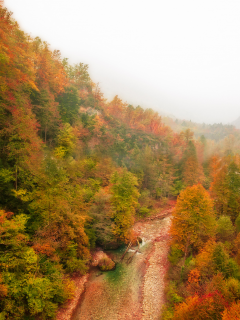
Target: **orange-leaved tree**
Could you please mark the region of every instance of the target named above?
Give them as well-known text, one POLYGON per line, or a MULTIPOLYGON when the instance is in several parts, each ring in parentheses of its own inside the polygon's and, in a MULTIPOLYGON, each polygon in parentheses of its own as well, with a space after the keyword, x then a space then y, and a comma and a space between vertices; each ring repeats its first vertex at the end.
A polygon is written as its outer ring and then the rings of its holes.
POLYGON ((225 311, 224 309, 222 320, 239 320, 240 318, 240 301, 236 302, 235 302, 229 307, 231 308, 225 308, 225 311))
POLYGON ((47 136, 51 136, 53 132, 56 132, 60 121, 58 106, 56 99, 59 94, 63 92, 68 83, 67 75, 64 68, 59 51, 51 51, 48 44, 37 37, 32 42, 32 46, 34 62, 37 90, 32 90, 31 95, 31 100, 33 107, 33 109, 41 126, 42 139, 44 137, 45 143, 47 140, 47 136))
POLYGON ((222 320, 222 313, 224 309, 227 305, 227 303, 222 295, 217 291, 215 291, 200 297, 197 295, 188 297, 185 302, 181 303, 176 306, 174 315, 173 320, 193 320, 191 319, 200 320, 211 320, 213 319, 218 320, 222 320))
POLYGON ((214 212, 213 207, 213 203, 208 193, 200 183, 191 187, 187 187, 184 191, 181 192, 177 200, 177 203, 173 215, 173 219, 172 223, 171 232, 173 238, 173 242, 179 245, 179 248, 184 252, 186 257, 190 249, 197 249, 208 239, 215 236, 216 225, 214 212))
POLYGON ((5 157, 5 161, 9 161, 14 168, 15 176, 15 188, 18 189, 18 176, 20 170, 31 170, 36 169, 36 165, 41 156, 41 142, 37 135, 38 128, 38 124, 32 109, 29 98, 29 91, 34 90, 38 90, 35 83, 35 75, 33 59, 33 53, 31 45, 31 39, 24 32, 20 30, 18 25, 11 17, 11 13, 4 8, 0 8, 0 77, 0 154, 5 157))

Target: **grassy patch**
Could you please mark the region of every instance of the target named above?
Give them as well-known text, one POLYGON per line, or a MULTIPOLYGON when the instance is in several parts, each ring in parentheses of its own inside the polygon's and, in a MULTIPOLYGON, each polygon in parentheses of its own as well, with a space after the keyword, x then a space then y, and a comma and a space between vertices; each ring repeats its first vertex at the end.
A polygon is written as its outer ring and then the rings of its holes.
POLYGON ((115 284, 119 285, 125 277, 127 273, 126 265, 122 263, 117 263, 116 266, 115 270, 109 271, 107 272, 106 277, 107 280, 112 283, 115 284))

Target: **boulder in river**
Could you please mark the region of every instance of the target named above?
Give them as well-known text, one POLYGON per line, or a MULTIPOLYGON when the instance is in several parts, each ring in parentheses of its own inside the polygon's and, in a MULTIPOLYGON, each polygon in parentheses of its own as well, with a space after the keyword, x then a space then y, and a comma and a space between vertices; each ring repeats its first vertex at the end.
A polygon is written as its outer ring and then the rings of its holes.
POLYGON ((107 271, 111 270, 115 268, 115 264, 111 258, 104 252, 101 249, 93 254, 92 266, 98 266, 101 271, 107 271))
POLYGON ((109 271, 114 269, 115 268, 115 264, 113 260, 112 259, 108 257, 105 257, 103 258, 99 261, 98 266, 99 267, 101 271, 109 271))

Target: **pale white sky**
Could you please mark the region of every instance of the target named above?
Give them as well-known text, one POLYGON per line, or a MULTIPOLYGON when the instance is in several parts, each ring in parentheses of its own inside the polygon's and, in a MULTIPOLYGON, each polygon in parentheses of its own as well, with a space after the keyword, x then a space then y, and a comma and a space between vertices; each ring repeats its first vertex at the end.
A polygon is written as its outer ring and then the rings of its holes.
POLYGON ((99 82, 100 86, 106 97, 110 99, 117 94, 124 100, 132 104, 148 107, 194 121, 203 122, 219 122, 228 123, 240 116, 240 0, 232 0, 120 0, 5 0, 5 6, 14 13, 14 17, 25 31, 33 36, 39 36, 44 40, 50 43, 53 49, 59 49, 64 57, 68 57, 71 63, 83 62, 89 64, 90 74, 94 82, 99 82))

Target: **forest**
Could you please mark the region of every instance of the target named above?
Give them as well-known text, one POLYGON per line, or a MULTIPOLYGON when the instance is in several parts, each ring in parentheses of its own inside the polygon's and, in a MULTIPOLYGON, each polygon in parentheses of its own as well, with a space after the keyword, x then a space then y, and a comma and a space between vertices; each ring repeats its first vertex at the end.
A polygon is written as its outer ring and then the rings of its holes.
POLYGON ((67 58, 63 59, 59 51, 52 51, 49 44, 38 38, 32 38, 22 31, 7 9, 0 7, 0 223, 0 320, 20 319, 54 319, 59 306, 74 296, 73 274, 84 275, 88 270, 92 252, 97 245, 107 249, 130 243, 136 236, 131 229, 136 219, 150 216, 156 204, 165 204, 172 199, 178 199, 172 217, 170 260, 166 290, 167 301, 163 315, 163 320, 178 319, 237 319, 240 311, 240 131, 231 126, 217 125, 203 125, 163 118, 154 110, 130 105, 117 96, 111 101, 106 100, 98 85, 92 81, 85 63, 70 65, 67 58))

